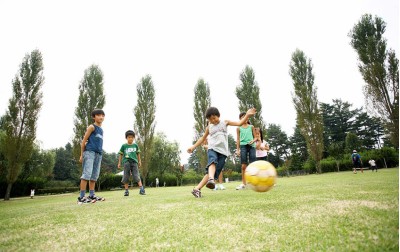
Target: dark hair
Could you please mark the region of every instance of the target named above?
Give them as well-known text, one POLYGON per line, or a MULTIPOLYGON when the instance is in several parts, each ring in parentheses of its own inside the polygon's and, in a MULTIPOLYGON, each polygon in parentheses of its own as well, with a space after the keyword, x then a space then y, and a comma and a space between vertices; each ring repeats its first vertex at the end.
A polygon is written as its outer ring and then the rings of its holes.
POLYGON ((91 113, 92 119, 93 117, 94 119, 95 115, 103 114, 101 115, 105 116, 105 114, 103 110, 101 109, 95 108, 91 113))
POLYGON ((263 142, 264 138, 263 137, 263 133, 261 129, 262 128, 258 128, 260 133, 261 142, 263 142))
POLYGON ((128 130, 127 132, 126 130, 125 137, 126 139, 128 136, 132 136, 135 137, 135 135, 134 131, 130 130, 128 130))
MULTIPOLYGON (((239 115, 239 119, 241 119, 241 117, 246 115, 246 113, 245 112, 241 112, 239 115)), ((247 124, 251 124, 250 119, 249 121, 248 119, 247 124)))
POLYGON ((209 107, 206 111, 205 115, 208 120, 211 116, 215 115, 213 116, 216 116, 220 117, 220 114, 217 108, 213 107, 209 107))

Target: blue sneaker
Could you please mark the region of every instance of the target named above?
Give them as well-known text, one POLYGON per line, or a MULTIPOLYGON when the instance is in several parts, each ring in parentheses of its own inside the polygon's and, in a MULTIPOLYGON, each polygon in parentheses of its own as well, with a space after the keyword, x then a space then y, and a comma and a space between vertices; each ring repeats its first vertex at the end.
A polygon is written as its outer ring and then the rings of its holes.
POLYGON ((145 193, 145 189, 141 189, 139 193, 141 195, 147 195, 145 193))

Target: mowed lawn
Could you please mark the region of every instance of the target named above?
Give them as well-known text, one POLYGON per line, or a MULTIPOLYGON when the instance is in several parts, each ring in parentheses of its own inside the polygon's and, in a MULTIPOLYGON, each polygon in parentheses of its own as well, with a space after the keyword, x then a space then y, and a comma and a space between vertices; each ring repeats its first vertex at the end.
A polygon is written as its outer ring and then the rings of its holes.
POLYGON ((258 193, 248 189, 241 191, 234 190, 239 182, 226 183, 227 191, 213 191, 206 188, 202 188, 203 198, 194 198, 190 193, 193 186, 175 187, 146 188, 147 196, 139 196, 137 187, 131 190, 129 197, 123 197, 123 191, 112 191, 98 192, 98 195, 106 197, 106 201, 93 204, 77 205, 76 199, 79 193, 48 196, 37 196, 33 199, 23 198, 0 201, 0 251, 253 251, 399 251, 399 172, 397 168, 355 174, 348 172, 278 178, 277 184, 270 192, 258 193))

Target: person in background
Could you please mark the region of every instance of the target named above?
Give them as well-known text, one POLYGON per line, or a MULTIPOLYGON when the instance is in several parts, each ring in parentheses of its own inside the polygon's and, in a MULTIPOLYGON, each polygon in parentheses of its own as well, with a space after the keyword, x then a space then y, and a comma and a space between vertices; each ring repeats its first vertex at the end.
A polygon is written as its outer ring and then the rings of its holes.
POLYGON ((353 173, 356 174, 357 172, 357 168, 359 168, 363 174, 363 172, 361 156, 358 154, 356 150, 353 150, 353 152, 351 156, 351 157, 353 164, 353 173))
POLYGON ((262 130, 259 128, 255 128, 255 138, 257 139, 256 142, 256 160, 262 160, 267 161, 269 149, 270 149, 268 143, 264 140, 262 130))
POLYGON ((370 159, 372 160, 369 160, 370 168, 372 171, 373 172, 375 168, 376 173, 377 172, 377 168, 376 163, 374 159, 370 159))

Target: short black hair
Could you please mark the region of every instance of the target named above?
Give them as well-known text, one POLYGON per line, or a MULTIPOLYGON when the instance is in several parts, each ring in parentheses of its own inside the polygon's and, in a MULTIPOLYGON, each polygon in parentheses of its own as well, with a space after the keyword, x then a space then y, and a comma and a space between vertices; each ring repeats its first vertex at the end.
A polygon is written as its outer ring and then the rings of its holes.
POLYGON ((127 136, 131 136, 135 137, 135 135, 134 131, 130 130, 129 130, 125 132, 125 138, 129 137, 127 136))
POLYGON ((210 107, 206 110, 205 117, 206 115, 206 119, 208 119, 212 116, 214 115, 215 116, 221 117, 220 116, 219 110, 215 107, 210 107))
POLYGON ((103 110, 101 109, 95 108, 91 113, 92 118, 96 117, 94 116, 97 115, 101 114, 105 116, 105 114, 103 110))

